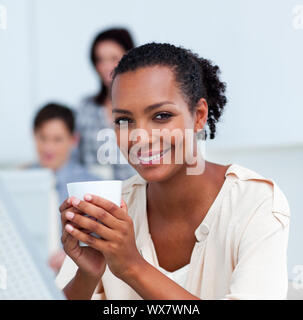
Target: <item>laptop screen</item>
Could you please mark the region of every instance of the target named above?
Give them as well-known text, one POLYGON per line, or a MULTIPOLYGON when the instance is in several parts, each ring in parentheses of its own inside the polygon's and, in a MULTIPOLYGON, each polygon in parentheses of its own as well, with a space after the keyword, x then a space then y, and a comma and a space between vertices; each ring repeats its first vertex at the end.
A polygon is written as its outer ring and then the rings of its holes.
POLYGON ((55 286, 55 276, 38 253, 36 247, 31 244, 31 239, 22 225, 20 218, 12 200, 0 180, 0 273, 0 300, 60 300, 65 299, 64 294, 55 286))

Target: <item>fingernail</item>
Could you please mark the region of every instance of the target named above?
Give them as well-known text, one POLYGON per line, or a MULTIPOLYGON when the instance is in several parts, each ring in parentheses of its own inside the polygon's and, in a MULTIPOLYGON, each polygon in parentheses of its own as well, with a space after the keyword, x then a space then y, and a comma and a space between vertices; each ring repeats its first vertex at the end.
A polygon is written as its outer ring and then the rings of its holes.
POLYGON ((66 212, 66 214, 65 214, 67 219, 73 219, 74 215, 74 213, 72 212, 66 212))
POLYGON ((92 196, 90 194, 86 194, 84 197, 85 200, 90 201, 92 200, 92 196))
POLYGON ((69 204, 71 203, 71 199, 69 197, 67 200, 68 205, 69 204))
POLYGON ((65 224, 67 225, 65 227, 66 231, 70 232, 73 231, 74 228, 69 224, 65 224))
POLYGON ((77 198, 73 198, 72 203, 72 204, 76 206, 79 205, 80 201, 81 200, 77 198))

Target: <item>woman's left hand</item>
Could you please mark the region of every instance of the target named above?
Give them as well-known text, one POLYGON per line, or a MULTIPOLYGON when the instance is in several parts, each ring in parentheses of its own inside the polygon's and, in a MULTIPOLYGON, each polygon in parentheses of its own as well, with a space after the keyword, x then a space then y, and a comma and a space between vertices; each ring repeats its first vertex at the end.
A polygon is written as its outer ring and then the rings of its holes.
POLYGON ((127 211, 127 207, 123 199, 120 207, 105 199, 94 195, 86 195, 83 202, 73 197, 71 200, 73 207, 90 216, 96 219, 97 221, 77 213, 69 214, 65 217, 70 221, 83 228, 87 229, 101 237, 101 240, 67 224, 64 229, 75 238, 85 243, 93 248, 102 252, 111 271, 114 275, 121 279, 126 278, 136 265, 140 263, 143 259, 138 251, 136 246, 133 222, 127 211))

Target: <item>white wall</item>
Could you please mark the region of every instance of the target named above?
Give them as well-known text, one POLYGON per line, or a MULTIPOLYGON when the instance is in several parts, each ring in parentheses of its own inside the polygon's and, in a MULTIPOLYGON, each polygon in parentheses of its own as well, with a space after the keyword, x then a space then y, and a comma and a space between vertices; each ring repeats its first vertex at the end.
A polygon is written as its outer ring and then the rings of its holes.
POLYGON ((276 144, 303 141, 303 131, 300 126, 303 115, 303 97, 301 84, 303 47, 303 30, 294 30, 292 22, 292 9, 297 2, 290 0, 251 0, 245 1, 237 0, 187 1, 163 0, 147 1, 103 1, 46 0, 35 2, 36 29, 35 36, 36 68, 36 88, 35 105, 56 98, 75 104, 82 96, 95 91, 96 85, 95 78, 88 60, 88 51, 92 38, 96 32, 110 25, 121 24, 130 28, 133 32, 138 44, 153 41, 165 41, 188 47, 219 64, 222 70, 222 78, 227 82, 229 103, 218 134, 216 144, 233 146, 237 145, 276 144))
POLYGON ((31 27, 30 18, 32 13, 26 0, 0 0, 0 3, 7 7, 8 17, 6 30, 0 30, 0 163, 11 162, 16 162, 22 159, 26 159, 32 156, 31 147, 31 132, 29 127, 33 108, 33 87, 31 54, 33 47, 31 40, 31 27))
POLYGON ((8 29, 0 31, 0 164, 18 163, 31 160, 34 156, 30 127, 33 114, 39 106, 51 100, 63 102, 75 107, 82 97, 95 92, 98 86, 95 75, 89 63, 88 55, 90 43, 97 32, 108 26, 121 25, 128 27, 133 33, 137 44, 153 41, 166 41, 192 49, 207 58, 211 59, 222 68, 222 78, 227 82, 229 103, 218 129, 217 140, 208 142, 209 155, 213 152, 214 160, 242 162, 267 176, 274 176, 289 198, 292 210, 292 231, 290 241, 290 266, 303 263, 301 227, 302 223, 302 149, 293 150, 290 146, 303 144, 303 132, 301 123, 303 118, 303 93, 302 86, 303 62, 303 29, 295 30, 293 26, 293 7, 298 4, 298 0, 199 0, 155 0, 151 1, 133 0, 114 0, 110 1, 88 0, 0 0, 8 8, 8 29))
POLYGON ((293 25, 293 7, 298 4, 296 0, 246 0, 179 1, 173 0, 155 0, 151 2, 136 0, 123 1, 119 0, 108 1, 90 0, 0 0, 8 9, 8 30, 0 30, 0 66, 1 74, 0 91, 1 115, 0 122, 1 162, 18 162, 33 158, 33 152, 29 128, 32 114, 40 105, 50 100, 65 102, 75 106, 83 96, 94 93, 97 87, 96 78, 88 59, 88 50, 92 39, 97 31, 112 25, 123 25, 131 29, 138 45, 150 41, 166 41, 185 46, 216 62, 222 68, 222 78, 227 82, 229 103, 218 131, 217 140, 211 144, 218 146, 238 146, 295 143, 303 141, 303 131, 301 127, 303 97, 301 85, 303 46, 303 30, 294 30, 293 25))

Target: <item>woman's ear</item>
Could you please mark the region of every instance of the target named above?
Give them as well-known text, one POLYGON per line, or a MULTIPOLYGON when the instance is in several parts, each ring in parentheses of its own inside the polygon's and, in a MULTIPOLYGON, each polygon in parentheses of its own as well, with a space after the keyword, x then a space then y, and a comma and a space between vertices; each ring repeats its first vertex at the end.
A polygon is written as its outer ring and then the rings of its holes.
POLYGON ((208 115, 208 105, 205 99, 203 98, 201 98, 198 102, 195 109, 195 122, 194 129, 196 133, 204 128, 207 121, 208 115))

